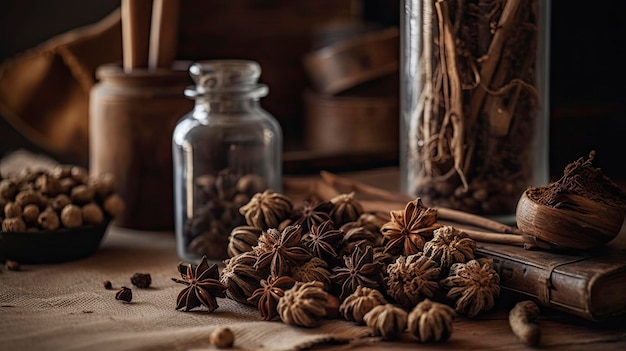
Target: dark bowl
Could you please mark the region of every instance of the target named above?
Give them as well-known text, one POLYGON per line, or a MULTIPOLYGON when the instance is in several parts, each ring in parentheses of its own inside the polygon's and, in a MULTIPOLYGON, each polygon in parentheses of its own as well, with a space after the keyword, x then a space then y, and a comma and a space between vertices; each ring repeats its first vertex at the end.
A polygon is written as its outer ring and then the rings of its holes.
POLYGON ((109 219, 101 224, 84 226, 70 229, 65 228, 54 231, 28 232, 0 232, 0 259, 8 259, 16 261, 22 264, 37 264, 66 262, 83 258, 90 256, 96 252, 105 233, 109 223, 109 219))

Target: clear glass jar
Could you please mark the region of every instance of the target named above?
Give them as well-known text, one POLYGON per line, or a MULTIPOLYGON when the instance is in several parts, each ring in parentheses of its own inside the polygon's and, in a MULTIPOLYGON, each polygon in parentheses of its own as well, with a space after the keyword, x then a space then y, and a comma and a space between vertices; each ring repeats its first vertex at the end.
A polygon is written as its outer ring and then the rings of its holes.
POLYGON ((549 0, 511 0, 496 2, 468 0, 450 1, 424 0, 403 0, 401 21, 401 155, 400 160, 402 189, 408 194, 421 197, 426 205, 447 207, 508 220, 513 219, 519 197, 528 186, 546 184, 549 179, 548 154, 548 78, 549 0))
POLYGON ((282 192, 282 132, 278 121, 260 106, 259 99, 267 95, 268 89, 266 85, 257 83, 261 73, 261 66, 254 61, 238 60, 215 60, 198 62, 189 67, 189 71, 197 86, 185 89, 185 95, 196 100, 194 109, 179 121, 173 133, 173 145, 175 213, 175 227, 179 257, 186 262, 196 262, 205 254, 209 260, 218 261, 227 258, 228 236, 234 227, 245 224, 244 218, 238 211, 255 193, 270 189, 275 192, 282 192))

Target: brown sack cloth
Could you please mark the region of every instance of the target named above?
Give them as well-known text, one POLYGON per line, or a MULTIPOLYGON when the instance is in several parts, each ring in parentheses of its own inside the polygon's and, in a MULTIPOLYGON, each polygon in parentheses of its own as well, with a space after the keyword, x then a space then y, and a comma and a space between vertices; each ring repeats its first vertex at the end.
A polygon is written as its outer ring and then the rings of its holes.
POLYGON ((53 155, 75 160, 82 164, 88 164, 88 101, 90 89, 95 83, 95 72, 98 65, 122 60, 120 11, 118 9, 97 23, 70 31, 55 37, 35 48, 3 63, 0 67, 0 115, 12 126, 35 144, 53 155))

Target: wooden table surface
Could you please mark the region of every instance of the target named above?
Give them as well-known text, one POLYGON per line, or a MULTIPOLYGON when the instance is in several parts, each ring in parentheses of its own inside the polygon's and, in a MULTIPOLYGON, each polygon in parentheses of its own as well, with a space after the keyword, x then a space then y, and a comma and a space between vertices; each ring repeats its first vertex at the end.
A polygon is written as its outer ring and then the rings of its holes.
MULTIPOLYGON (((392 342, 384 341, 369 345, 357 345, 354 350, 370 351, 399 350, 498 350, 504 351, 529 350, 534 348, 522 344, 512 333, 508 323, 508 309, 502 304, 494 311, 475 319, 457 318, 454 323, 453 333, 449 340, 444 343, 436 344, 419 344, 409 335, 405 334, 401 340, 392 342)), ((536 348, 555 350, 588 350, 593 351, 626 350, 626 320, 617 320, 613 322, 600 325, 574 318, 570 316, 543 309, 542 314, 537 322, 541 330, 541 342, 536 348)), ((333 350, 332 346, 322 350, 333 350)))
MULTIPOLYGON (((403 350, 525 350, 532 349, 520 342, 511 332, 508 322, 508 312, 514 303, 511 297, 505 294, 499 299, 497 308, 474 319, 459 317, 455 320, 452 336, 447 342, 439 344, 419 344, 411 337, 405 334, 401 340, 392 342, 388 341, 372 342, 368 338, 354 345, 327 346, 319 348, 325 350, 342 350, 347 348, 364 351, 403 350)), ((593 351, 626 350, 626 318, 618 319, 600 324, 590 322, 559 312, 543 309, 538 321, 542 335, 539 348, 553 350, 589 350, 593 351)), ((398 171, 395 167, 369 171, 341 174, 343 176, 385 189, 394 191, 398 189, 398 171)), ((626 227, 623 227, 619 235, 611 244, 626 249, 626 227)), ((4 349, 0 340, 0 350, 4 349)), ((294 176, 291 180, 299 178, 294 176)), ((306 180, 307 176, 300 179, 306 180)))

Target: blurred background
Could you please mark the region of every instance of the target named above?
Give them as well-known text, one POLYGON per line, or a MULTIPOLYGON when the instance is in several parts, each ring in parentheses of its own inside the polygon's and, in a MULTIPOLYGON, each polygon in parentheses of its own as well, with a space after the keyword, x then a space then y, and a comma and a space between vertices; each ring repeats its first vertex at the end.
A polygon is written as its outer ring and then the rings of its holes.
MULTIPOLYGON (((331 170, 358 169, 397 165, 397 150, 390 149, 356 152, 348 161, 342 151, 314 153, 303 140, 306 113, 302 93, 312 85, 302 65, 302 57, 308 53, 332 42, 358 36, 369 30, 399 26, 400 0, 251 0, 207 1, 181 0, 178 60, 191 60, 218 58, 247 58, 259 61, 263 68, 262 80, 270 86, 270 94, 261 104, 276 117, 285 131, 286 173, 305 173, 321 167, 331 170), (362 24, 355 29, 354 22, 362 24)), ((550 174, 558 176, 566 164, 580 157, 586 157, 591 149, 597 150, 596 164, 611 178, 626 179, 624 140, 626 136, 626 69, 626 22, 622 17, 626 9, 626 3, 614 0, 591 5, 553 0, 551 15, 550 90, 550 174)), ((0 5, 0 62, 17 58, 58 35, 100 21, 120 6, 120 0, 85 1, 81 0, 1 0, 0 5)), ((84 140, 78 140, 73 151, 51 150, 44 143, 25 136, 23 128, 7 121, 7 116, 0 116, 0 156, 20 148, 47 154, 61 162, 87 165, 84 140)), ((397 96, 397 85, 386 83, 373 88, 374 94, 397 96)))

